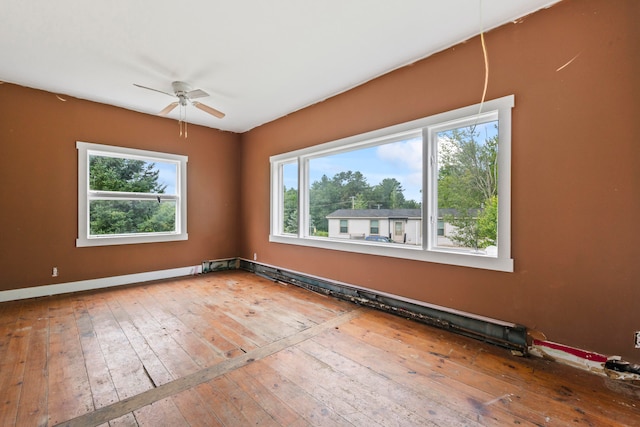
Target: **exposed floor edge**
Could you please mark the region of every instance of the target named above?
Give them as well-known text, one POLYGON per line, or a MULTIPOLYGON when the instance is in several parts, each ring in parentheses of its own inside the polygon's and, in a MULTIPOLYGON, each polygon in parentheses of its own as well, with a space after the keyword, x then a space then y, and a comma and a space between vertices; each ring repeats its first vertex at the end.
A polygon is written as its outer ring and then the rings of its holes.
POLYGON ((443 307, 421 304, 391 295, 334 281, 329 279, 313 276, 244 259, 240 259, 239 268, 272 280, 292 284, 306 289, 388 312, 467 336, 524 353, 527 351, 527 331, 524 326, 518 325, 454 310, 448 310, 443 307))
POLYGON ((534 356, 543 358, 618 380, 623 380, 634 383, 640 381, 640 365, 635 365, 622 361, 618 356, 607 356, 544 340, 527 339, 527 328, 523 326, 442 307, 430 305, 324 278, 310 275, 244 259, 239 259, 239 268, 270 279, 292 284, 311 290, 406 317, 457 333, 534 356))
POLYGON ((553 361, 614 379, 636 382, 640 382, 640 365, 635 365, 622 361, 618 356, 606 356, 601 354, 580 349, 549 341, 534 339, 529 349, 529 354, 535 356, 553 361))

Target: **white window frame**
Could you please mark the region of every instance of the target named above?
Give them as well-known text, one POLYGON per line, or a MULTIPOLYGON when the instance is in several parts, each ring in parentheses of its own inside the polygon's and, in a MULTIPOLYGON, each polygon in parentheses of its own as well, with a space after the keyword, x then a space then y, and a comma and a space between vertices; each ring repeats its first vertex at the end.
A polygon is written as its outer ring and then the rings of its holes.
POLYGON ((76 240, 76 247, 84 247, 131 244, 163 242, 188 240, 187 225, 187 168, 188 156, 106 145, 77 141, 76 146, 78 153, 78 236, 76 240), (91 155, 95 155, 143 160, 152 162, 156 161, 176 164, 177 170, 176 195, 163 194, 161 198, 176 200, 177 210, 176 231, 170 232, 122 234, 91 236, 89 232, 89 204, 90 200, 102 197, 109 197, 115 199, 134 199, 139 200, 156 199, 157 195, 153 194, 95 191, 90 191, 89 180, 89 159, 91 155))
POLYGON ((511 111, 514 106, 515 97, 510 95, 496 99, 385 128, 270 157, 271 171, 271 225, 269 241, 273 242, 376 255, 507 272, 514 272, 514 262, 511 256, 511 111), (423 191, 422 246, 400 245, 380 245, 365 241, 337 239, 312 236, 309 232, 309 159, 406 139, 422 132, 423 140, 423 191), (479 121, 486 121, 488 117, 499 120, 498 135, 498 168, 499 172, 498 193, 499 206, 498 217, 498 252, 490 254, 469 251, 451 250, 435 247, 432 236, 437 233, 437 212, 431 213, 437 207, 434 198, 435 178, 432 164, 434 145, 432 138, 435 129, 440 129, 475 118, 479 121), (298 178, 299 226, 297 235, 285 234, 281 231, 282 215, 281 210, 282 164, 298 162, 298 178))

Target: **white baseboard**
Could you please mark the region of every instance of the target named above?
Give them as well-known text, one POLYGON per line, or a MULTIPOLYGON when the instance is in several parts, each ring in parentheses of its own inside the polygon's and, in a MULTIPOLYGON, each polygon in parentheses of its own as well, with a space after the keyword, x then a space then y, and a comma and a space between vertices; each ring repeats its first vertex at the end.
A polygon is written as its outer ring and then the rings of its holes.
POLYGON ((0 291, 0 302, 24 299, 68 293, 98 289, 129 284, 194 275, 202 272, 202 265, 197 265, 170 269, 116 276, 49 285, 3 291, 0 291))

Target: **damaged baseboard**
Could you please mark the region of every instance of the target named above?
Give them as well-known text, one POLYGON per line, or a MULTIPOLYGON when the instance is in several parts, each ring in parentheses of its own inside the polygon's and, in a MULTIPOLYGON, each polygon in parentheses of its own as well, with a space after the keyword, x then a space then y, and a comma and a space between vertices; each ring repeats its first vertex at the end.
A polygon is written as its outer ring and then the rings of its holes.
POLYGON ((632 382, 640 381, 640 365, 623 362, 619 356, 607 356, 548 341, 544 335, 536 331, 530 331, 523 326, 415 301, 405 300, 398 296, 385 294, 351 285, 284 269, 244 259, 239 259, 239 268, 271 280, 292 284, 309 290, 385 311, 473 338, 511 349, 515 353, 528 354, 560 363, 608 377, 612 379, 625 380, 632 382))
POLYGON ((250 260, 240 259, 239 268, 274 281, 278 281, 295 285, 306 289, 398 315, 463 335, 507 348, 523 354, 527 352, 527 331, 525 327, 511 323, 501 321, 411 300, 405 300, 400 297, 326 279, 259 263, 250 260))
POLYGON ((614 379, 630 381, 640 381, 640 365, 627 362, 622 360, 617 356, 608 356, 541 339, 532 339, 532 343, 529 347, 529 354, 542 358, 574 367, 614 379))
POLYGON ((227 258, 229 259, 211 260, 202 262, 201 268, 202 269, 198 272, 203 274, 213 272, 231 270, 235 270, 239 269, 239 258, 227 258))

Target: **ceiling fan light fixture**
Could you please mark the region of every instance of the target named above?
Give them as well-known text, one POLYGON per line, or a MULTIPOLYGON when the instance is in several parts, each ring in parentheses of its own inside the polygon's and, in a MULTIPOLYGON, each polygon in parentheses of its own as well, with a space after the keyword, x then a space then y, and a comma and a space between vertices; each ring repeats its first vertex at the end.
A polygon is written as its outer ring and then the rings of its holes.
MULTIPOLYGON (((226 116, 225 114, 218 110, 209 106, 193 100, 198 98, 209 97, 208 93, 201 89, 192 89, 188 83, 180 81, 174 81, 172 84, 173 94, 160 90, 140 85, 134 83, 134 86, 145 89, 165 94, 177 98, 177 100, 167 106, 158 113, 158 115, 165 116, 169 114, 176 106, 186 107, 189 102, 197 108, 220 119, 226 116)), ((182 112, 181 114, 181 122, 182 120, 182 112)))

